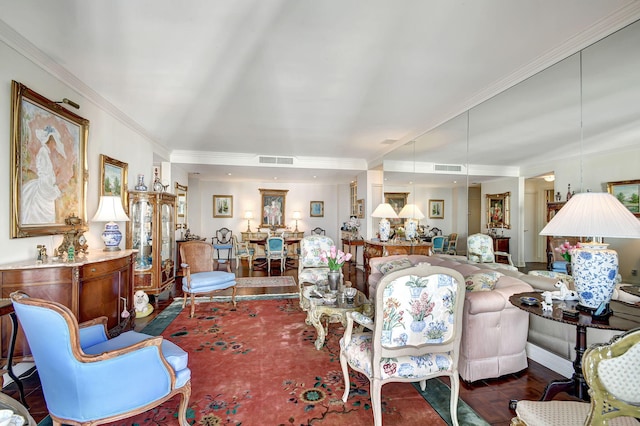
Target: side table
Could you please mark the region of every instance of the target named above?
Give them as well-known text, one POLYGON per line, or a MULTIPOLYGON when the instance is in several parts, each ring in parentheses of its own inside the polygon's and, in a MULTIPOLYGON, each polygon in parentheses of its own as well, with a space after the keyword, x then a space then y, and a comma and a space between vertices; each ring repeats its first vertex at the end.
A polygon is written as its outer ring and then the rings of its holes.
POLYGON ((553 311, 543 313, 541 305, 542 295, 538 292, 526 292, 512 295, 509 300, 513 305, 532 314, 551 320, 576 326, 576 356, 573 362, 574 372, 570 379, 553 381, 547 385, 541 399, 542 401, 551 400, 558 392, 564 392, 589 402, 588 387, 584 378, 582 370, 582 357, 587 347, 587 328, 598 328, 602 329, 626 331, 640 326, 640 308, 635 305, 615 300, 609 302, 612 313, 606 320, 597 321, 588 313, 578 310, 578 316, 574 318, 563 315, 563 309, 574 309, 578 301, 553 301, 553 311), (523 303, 521 298, 537 298, 537 303, 532 305, 523 303))

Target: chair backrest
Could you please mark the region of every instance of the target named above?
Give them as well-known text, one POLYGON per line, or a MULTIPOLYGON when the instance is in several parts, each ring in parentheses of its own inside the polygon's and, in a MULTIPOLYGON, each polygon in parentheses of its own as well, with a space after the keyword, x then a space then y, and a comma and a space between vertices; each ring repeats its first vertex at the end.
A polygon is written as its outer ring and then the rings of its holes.
POLYGON ((487 234, 478 233, 470 235, 467 239, 467 255, 469 260, 476 263, 495 263, 495 258, 493 246, 493 239, 487 234))
POLYGON ((379 377, 381 362, 375 362, 376 358, 396 358, 400 356, 418 356, 429 353, 435 354, 433 359, 424 362, 433 362, 438 365, 448 359, 445 353, 451 351, 450 355, 453 367, 457 369, 458 353, 462 331, 462 318, 465 289, 464 279, 460 273, 452 269, 426 265, 420 265, 386 275, 378 285, 376 292, 375 323, 373 343, 374 360, 373 365, 375 377, 379 377), (443 355, 440 360, 438 353, 443 355))
POLYGON ((285 252, 284 238, 280 237, 269 237, 266 242, 265 249, 268 255, 281 254, 285 252))
POLYGON ((248 254, 249 252, 249 242, 243 241, 238 241, 237 236, 234 235, 232 239, 233 239, 233 246, 237 257, 237 255, 248 254))
POLYGON ((212 239, 212 243, 215 245, 228 245, 232 244, 233 233, 229 228, 224 227, 217 230, 215 235, 212 239))
POLYGON ((319 227, 316 227, 310 231, 311 235, 326 235, 326 234, 325 230, 319 227))
POLYGON ((448 248, 450 249, 455 248, 455 247, 457 243, 458 235, 457 233, 453 233, 449 235, 448 240, 448 248))
POLYGON ((434 236, 436 237, 432 237, 432 250, 435 252, 442 252, 444 247, 445 237, 441 236, 434 236))
POLYGON ((585 424, 605 424, 604 420, 621 416, 640 417, 640 388, 637 384, 640 380, 640 329, 637 328, 615 337, 609 344, 600 344, 591 346, 583 355, 582 366, 585 379, 589 387, 589 393, 591 397, 591 406, 589 416, 585 424))
POLYGON ((213 249, 212 245, 204 241, 188 241, 180 244, 180 251, 181 261, 189 265, 191 273, 214 271, 213 249))
POLYGON ((335 244, 330 237, 317 235, 311 235, 303 238, 300 242, 300 251, 299 264, 301 268, 328 267, 327 262, 323 262, 321 258, 321 252, 329 252, 330 248, 335 244))

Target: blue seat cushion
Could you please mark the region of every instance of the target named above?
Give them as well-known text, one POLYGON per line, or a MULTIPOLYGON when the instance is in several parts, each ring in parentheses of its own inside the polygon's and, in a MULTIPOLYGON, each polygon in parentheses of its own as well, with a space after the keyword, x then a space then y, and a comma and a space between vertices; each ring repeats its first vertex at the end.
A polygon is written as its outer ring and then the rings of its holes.
POLYGON ((191 274, 191 291, 187 286, 187 278, 183 277, 183 291, 192 292, 204 292, 225 289, 235 285, 235 275, 234 273, 219 271, 211 271, 209 272, 200 272, 191 274))
POLYGON ((217 249, 232 249, 232 244, 214 244, 214 248, 217 249))
POLYGON ((551 265, 551 270, 557 272, 567 273, 567 266, 568 262, 566 261, 553 261, 551 265))
MULTIPOLYGON (((123 348, 135 344, 153 337, 149 335, 133 331, 128 331, 113 338, 89 347, 82 349, 87 354, 97 355, 101 353, 123 348)), ((188 353, 170 341, 163 339, 161 346, 161 351, 175 372, 185 369, 188 363, 188 353)))

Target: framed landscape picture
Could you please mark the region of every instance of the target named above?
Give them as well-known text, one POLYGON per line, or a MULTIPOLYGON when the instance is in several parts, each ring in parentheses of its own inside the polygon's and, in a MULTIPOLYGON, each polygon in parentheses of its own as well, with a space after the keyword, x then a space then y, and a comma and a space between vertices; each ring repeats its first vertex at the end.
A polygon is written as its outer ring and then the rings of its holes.
POLYGON ((213 218, 233 218, 233 195, 213 195, 213 218))
POLYGON ((439 219, 443 219, 444 217, 444 200, 431 200, 430 198, 429 203, 429 218, 439 219))
POLYGON ((80 227, 86 230, 86 208, 85 199, 88 176, 86 153, 89 121, 13 80, 12 85, 10 160, 12 181, 11 190, 10 237, 15 238, 61 234, 72 230, 74 226, 68 223, 72 217, 80 219, 80 227))
POLYGON ((324 202, 322 201, 311 201, 310 204, 310 217, 324 217, 324 202))
POLYGON ((608 182, 607 187, 608 192, 614 196, 637 217, 640 217, 640 180, 630 180, 626 181, 608 182))
POLYGON ((123 209, 128 210, 126 197, 128 185, 127 179, 128 173, 128 164, 102 154, 100 156, 101 169, 100 182, 100 196, 118 196, 122 198, 123 209))

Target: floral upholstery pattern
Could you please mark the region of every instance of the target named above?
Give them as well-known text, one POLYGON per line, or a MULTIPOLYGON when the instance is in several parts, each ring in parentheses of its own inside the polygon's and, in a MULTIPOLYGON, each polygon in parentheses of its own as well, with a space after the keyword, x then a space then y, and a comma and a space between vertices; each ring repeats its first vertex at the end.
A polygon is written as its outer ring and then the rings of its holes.
POLYGON ((388 273, 377 286, 375 300, 375 316, 373 321, 353 313, 348 316, 344 336, 340 341, 340 357, 345 383, 344 403, 349 395, 349 367, 366 375, 370 379, 372 404, 375 425, 381 425, 380 389, 384 383, 395 381, 409 381, 420 382, 423 387, 425 380, 439 376, 449 376, 451 383, 451 396, 450 407, 453 424, 457 424, 457 404, 459 389, 458 356, 462 331, 462 318, 464 298, 464 279, 460 273, 451 269, 424 264, 388 273), (354 321, 362 324, 373 332, 353 332, 354 321))
POLYGON ((304 283, 316 284, 322 281, 326 281, 329 270, 327 261, 322 261, 322 252, 328 253, 334 244, 332 238, 321 235, 311 235, 303 238, 300 242, 300 255, 298 261, 299 266, 298 273, 298 281, 300 297, 300 305, 303 310, 308 310, 308 306, 304 302, 303 292, 304 288, 304 283))
POLYGON ((493 250, 493 240, 489 235, 483 234, 474 234, 469 236, 467 241, 468 249, 468 257, 470 261, 477 263, 495 263, 495 258, 493 250))
POLYGON ((376 267, 383 275, 385 275, 390 272, 408 268, 413 266, 412 262, 407 258, 401 258, 378 264, 376 267))
POLYGON ((486 271, 468 275, 465 279, 466 291, 490 291, 494 289, 496 282, 505 274, 495 271, 486 271))

